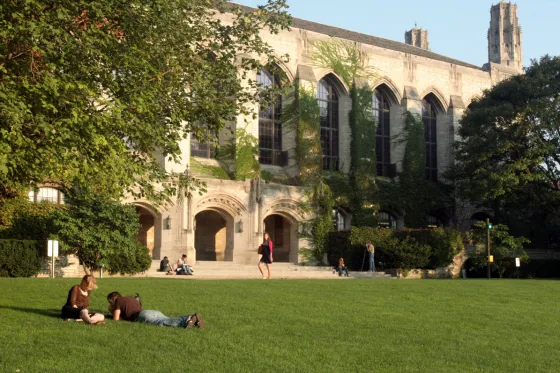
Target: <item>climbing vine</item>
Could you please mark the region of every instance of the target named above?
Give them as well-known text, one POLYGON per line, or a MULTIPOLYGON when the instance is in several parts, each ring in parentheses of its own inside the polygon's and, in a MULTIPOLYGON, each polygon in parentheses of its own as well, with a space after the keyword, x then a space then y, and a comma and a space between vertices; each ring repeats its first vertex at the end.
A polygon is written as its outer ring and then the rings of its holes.
MULTIPOLYGON (((353 223, 358 226, 376 226, 375 216, 379 208, 378 199, 378 190, 375 178, 376 174, 376 159, 375 155, 376 135, 376 123, 373 113, 373 90, 368 82, 374 80, 378 75, 377 70, 370 65, 369 55, 360 48, 359 44, 342 40, 334 39, 323 41, 317 41, 312 44, 312 59, 317 66, 331 70, 342 79, 345 84, 351 88, 352 109, 349 118, 352 135, 351 146, 351 163, 348 184, 347 206, 353 213, 353 223)), ((337 178, 334 179, 340 189, 341 184, 337 178)))
POLYGON ((223 163, 227 172, 233 180, 242 180, 256 178, 260 173, 260 165, 258 161, 259 148, 258 147, 258 139, 250 133, 245 128, 240 128, 236 130, 236 136, 231 138, 226 145, 219 148, 216 158, 223 163))
POLYGON ((307 89, 301 85, 299 80, 296 80, 294 87, 288 95, 287 100, 288 104, 282 113, 282 119, 284 128, 289 131, 294 131, 296 135, 295 163, 299 169, 298 176, 299 185, 317 184, 322 176, 322 153, 320 139, 320 124, 319 107, 314 93, 311 89, 307 89))
POLYGON ((402 209, 406 211, 405 222, 406 226, 412 228, 418 228, 426 226, 426 215, 430 201, 428 191, 430 188, 429 183, 426 179, 426 146, 424 128, 424 124, 421 117, 408 112, 405 115, 405 130, 402 141, 406 142, 402 173, 399 175, 399 186, 401 197, 402 209))

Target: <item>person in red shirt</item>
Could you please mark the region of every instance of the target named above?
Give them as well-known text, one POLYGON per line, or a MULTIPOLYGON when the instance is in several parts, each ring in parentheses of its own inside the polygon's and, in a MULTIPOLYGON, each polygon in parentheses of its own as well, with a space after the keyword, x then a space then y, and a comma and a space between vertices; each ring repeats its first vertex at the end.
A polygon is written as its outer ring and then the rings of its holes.
POLYGON ((273 261, 273 244, 268 233, 264 233, 264 240, 261 246, 262 250, 262 255, 258 265, 260 271, 263 279, 265 278, 262 266, 263 262, 266 265, 268 273, 268 279, 272 278, 271 277, 271 265, 273 261))

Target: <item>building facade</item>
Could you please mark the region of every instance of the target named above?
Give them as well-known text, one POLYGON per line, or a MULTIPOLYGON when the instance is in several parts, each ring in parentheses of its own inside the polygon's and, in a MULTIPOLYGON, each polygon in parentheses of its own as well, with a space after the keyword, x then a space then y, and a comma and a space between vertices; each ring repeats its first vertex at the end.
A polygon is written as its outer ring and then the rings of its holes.
MULTIPOLYGON (((321 141, 323 153, 323 167, 349 173, 351 136, 349 114, 352 105, 348 86, 332 71, 317 66, 310 56, 312 41, 336 38, 356 43, 368 55, 371 66, 378 72, 375 81, 368 82, 375 90, 373 108, 377 123, 377 173, 379 177, 390 177, 402 170, 405 144, 395 144, 391 139, 405 129, 403 115, 407 110, 422 117, 425 123, 427 152, 426 175, 434 181, 454 162, 452 146, 457 139, 457 130, 461 116, 474 98, 503 79, 522 72, 522 44, 516 4, 500 2, 492 7, 488 41, 489 61, 482 68, 429 51, 428 31, 415 28, 405 33, 406 44, 294 18, 292 29, 272 36, 263 30, 262 35, 280 56, 286 54, 291 57, 288 63, 277 63, 289 83, 298 79, 316 92, 321 114, 321 141)), ((269 232, 275 244, 275 261, 296 263, 300 261, 299 250, 308 243, 298 237, 299 222, 304 219, 297 207, 303 196, 302 187, 266 182, 259 179, 236 181, 211 178, 197 172, 193 162, 206 167, 219 166, 213 145, 188 138, 181 145, 183 156, 180 163, 172 163, 162 160, 169 171, 192 173, 207 183, 207 192, 179 202, 171 207, 158 210, 145 201, 131 200, 141 217, 140 241, 150 248, 154 260, 167 256, 173 260, 186 252, 190 261, 229 261, 242 264, 255 263, 257 248, 265 231, 269 232)), ((262 169, 278 178, 288 180, 298 174, 294 159, 295 134, 282 128, 279 118, 285 98, 280 97, 267 109, 254 108, 259 114, 257 118, 243 117, 231 124, 232 130, 243 128, 259 140, 259 161, 262 169)), ((381 223, 390 228, 403 227, 403 212, 390 211, 382 207, 378 217, 381 223)), ((468 205, 456 210, 456 225, 465 226, 480 213, 468 205)), ((282 84, 282 80, 269 71, 261 70, 253 76, 264 86, 282 84)), ((344 211, 334 211, 334 219, 337 229, 349 229, 352 216, 344 211)), ((217 135, 219 146, 232 139, 230 130, 217 135)), ((226 22, 229 16, 221 15, 226 22)))

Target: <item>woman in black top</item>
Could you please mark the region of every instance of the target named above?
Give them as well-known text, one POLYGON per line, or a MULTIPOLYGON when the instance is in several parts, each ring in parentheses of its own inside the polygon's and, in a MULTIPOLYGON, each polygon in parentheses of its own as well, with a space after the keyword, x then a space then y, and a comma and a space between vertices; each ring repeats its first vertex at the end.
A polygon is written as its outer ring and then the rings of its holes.
POLYGON ((264 233, 264 240, 262 246, 261 244, 262 252, 262 256, 259 262, 258 267, 261 273, 263 279, 265 279, 264 273, 263 271, 262 264, 265 263, 267 267, 268 275, 268 279, 272 278, 271 277, 271 265, 273 261, 273 244, 268 233, 264 233))

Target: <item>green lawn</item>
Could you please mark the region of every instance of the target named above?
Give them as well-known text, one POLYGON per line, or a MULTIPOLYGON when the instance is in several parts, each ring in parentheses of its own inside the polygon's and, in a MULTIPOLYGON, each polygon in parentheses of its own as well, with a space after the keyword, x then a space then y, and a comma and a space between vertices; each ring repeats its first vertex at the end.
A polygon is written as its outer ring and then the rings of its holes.
POLYGON ((93 310, 106 312, 106 294, 116 289, 125 295, 141 294, 145 309, 157 309, 172 317, 197 311, 205 316, 208 328, 200 330, 173 329, 133 323, 108 321, 105 326, 91 326, 78 323, 67 323, 58 318, 60 308, 66 300, 67 292, 76 279, 0 279, 0 372, 7 372, 367 372, 558 372, 560 368, 560 281, 476 280, 252 280, 218 281, 163 279, 101 279, 90 300, 93 310))

